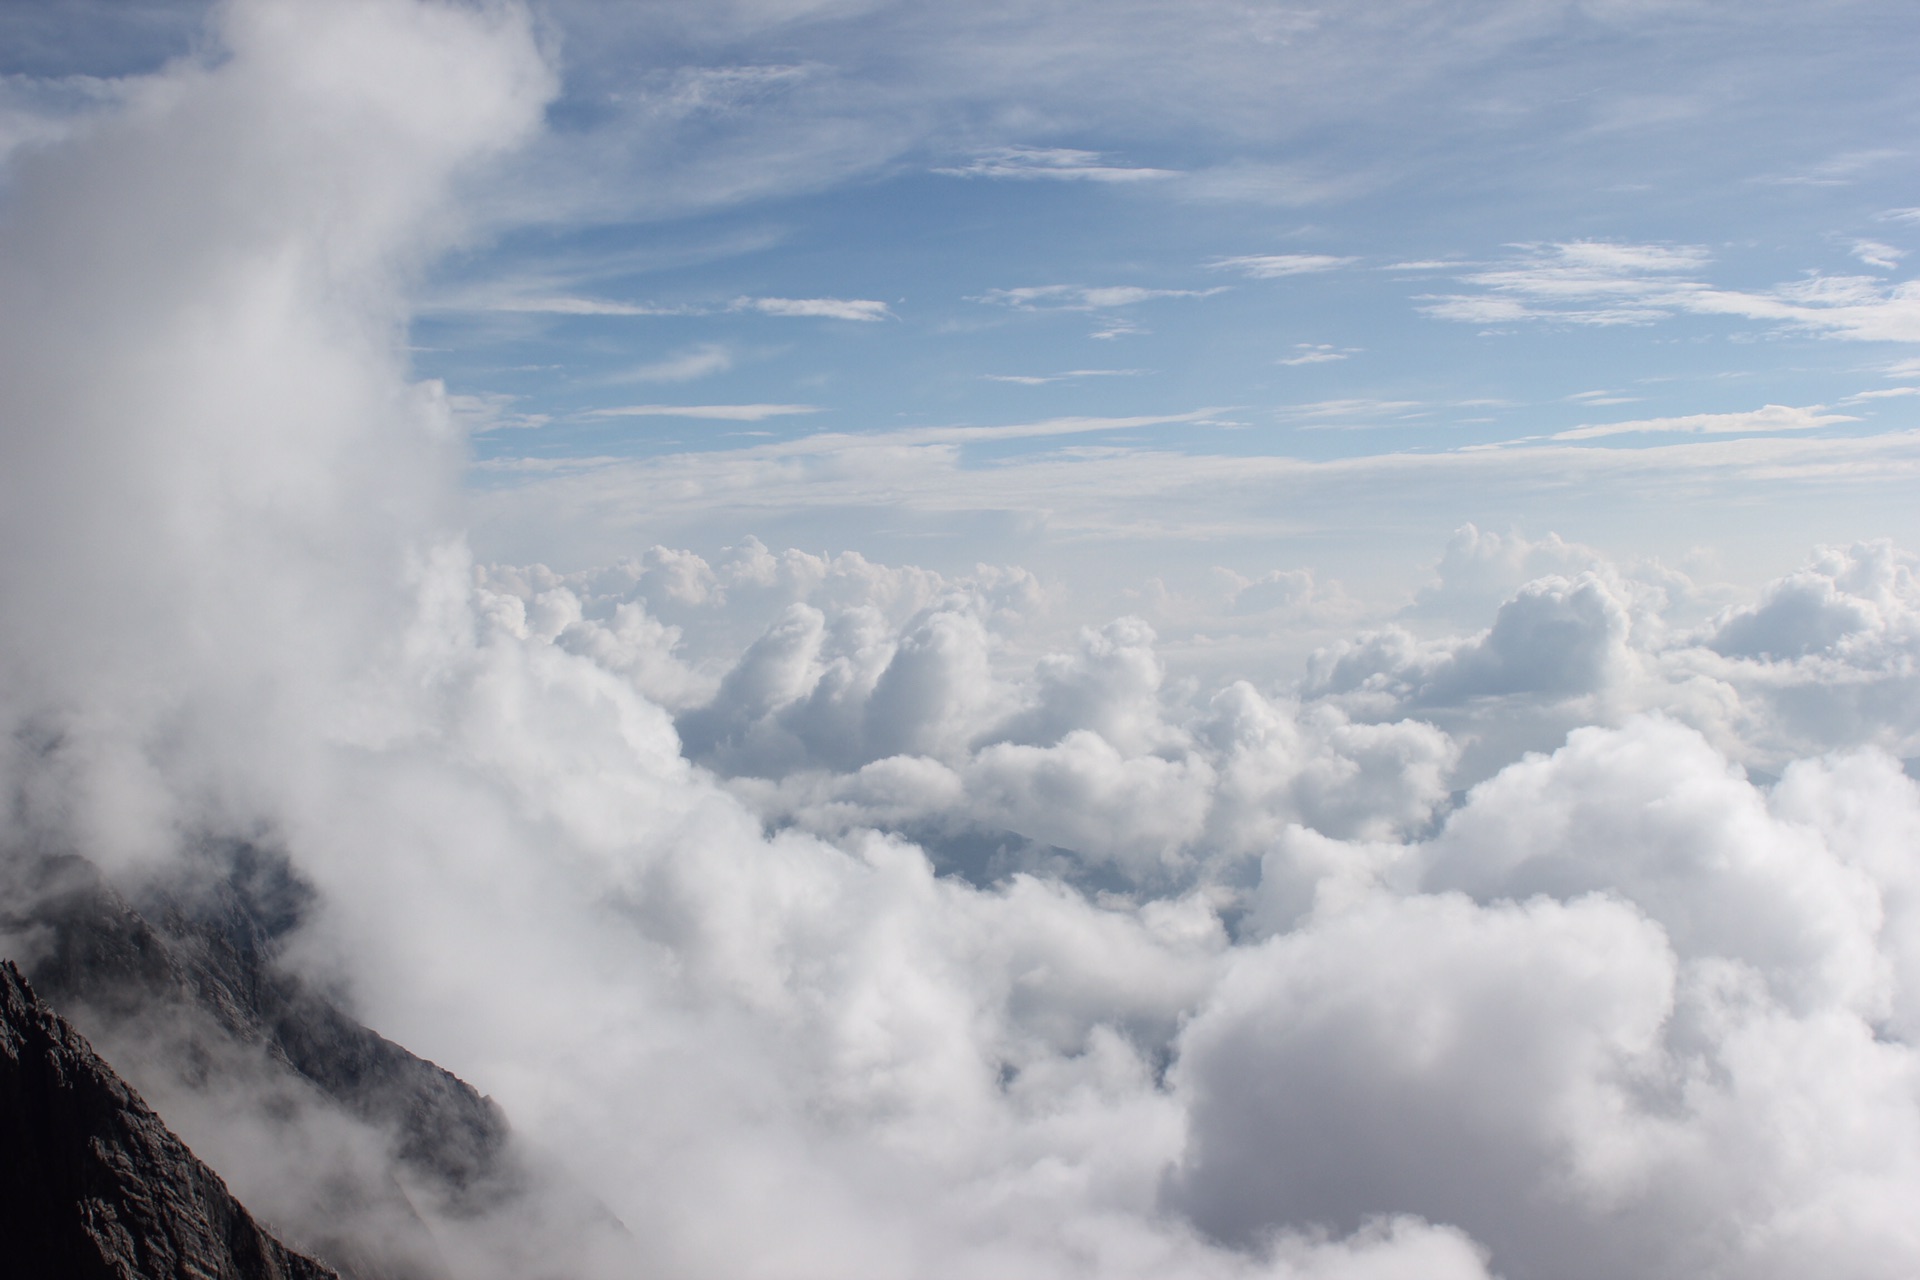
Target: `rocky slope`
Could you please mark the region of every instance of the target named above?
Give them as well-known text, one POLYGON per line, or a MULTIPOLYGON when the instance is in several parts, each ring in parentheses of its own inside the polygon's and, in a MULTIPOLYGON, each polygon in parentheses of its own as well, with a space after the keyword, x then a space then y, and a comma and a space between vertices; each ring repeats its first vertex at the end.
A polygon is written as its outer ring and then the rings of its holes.
POLYGON ((13 959, 52 1009, 71 1022, 284 1237, 351 1280, 448 1280, 453 1275, 535 1277, 624 1272, 632 1238, 614 1216, 551 1163, 529 1157, 495 1104, 454 1075, 363 1026, 338 999, 278 963, 284 945, 313 905, 314 895, 284 855, 250 842, 210 841, 170 862, 164 872, 116 886, 87 860, 68 852, 0 854, 0 956, 13 959))
POLYGON ((41 1002, 11 962, 0 962, 0 1243, 0 1270, 10 1275, 110 1280, 339 1280, 334 1271, 281 1245, 230 1195, 223 1181, 172 1134, 142 1099, 97 1056, 83 1037, 41 1002))
POLYGON ((0 935, 13 935, 27 974, 50 1003, 100 1034, 163 1028, 177 1057, 216 1057, 219 1038, 253 1048, 353 1116, 392 1135, 399 1160, 456 1212, 477 1212, 516 1192, 523 1178, 500 1108, 457 1077, 366 1028, 328 997, 273 963, 279 943, 297 924, 313 896, 284 857, 251 844, 225 843, 208 847, 164 879, 143 886, 137 903, 124 898, 89 862, 70 854, 15 867, 11 912, 0 911, 0 935))

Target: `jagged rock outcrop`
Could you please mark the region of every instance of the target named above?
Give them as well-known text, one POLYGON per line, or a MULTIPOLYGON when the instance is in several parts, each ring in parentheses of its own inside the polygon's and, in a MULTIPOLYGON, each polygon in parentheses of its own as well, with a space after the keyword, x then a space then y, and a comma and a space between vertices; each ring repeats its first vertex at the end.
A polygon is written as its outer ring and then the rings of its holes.
POLYGON ((396 1155, 406 1168, 435 1187, 453 1212, 479 1212, 516 1191, 523 1176, 514 1159, 507 1122, 497 1106, 457 1077, 360 1024, 330 999, 273 963, 278 944, 299 921, 313 894, 282 856, 246 843, 226 843, 203 850, 197 862, 147 889, 136 909, 83 858, 61 854, 19 867, 9 897, 20 906, 0 926, 29 939, 23 968, 52 1005, 106 1025, 155 1020, 155 1010, 187 1010, 205 1016, 236 1043, 254 1046, 356 1118, 393 1134, 396 1155))
POLYGON ((615 1216, 550 1161, 528 1154, 496 1105, 457 1077, 364 1026, 333 996, 279 964, 279 956, 315 897, 283 854, 242 841, 209 841, 120 888, 77 854, 16 849, 0 853, 0 955, 10 955, 50 1006, 80 1028, 293 1245, 333 1267, 346 1280, 447 1280, 458 1274, 546 1277, 584 1273, 586 1257, 624 1256, 633 1239, 615 1216))
POLYGON ((200 1161, 67 1022, 42 1003, 12 963, 0 961, 0 1275, 70 1280, 339 1280, 335 1271, 280 1244, 234 1199, 219 1176, 200 1161))
POLYGON ((449 1280, 450 1273, 421 1205, 440 1215, 475 1216, 522 1193, 527 1182, 500 1109, 458 1078, 363 1026, 326 996, 275 964, 276 952, 313 897, 283 856, 232 842, 209 846, 140 886, 137 909, 86 859, 65 853, 0 860, 0 939, 50 1006, 80 1026, 218 1161, 249 1152, 246 1169, 228 1168, 299 1246, 352 1280, 449 1280), (330 1113, 363 1127, 358 1141, 330 1113))

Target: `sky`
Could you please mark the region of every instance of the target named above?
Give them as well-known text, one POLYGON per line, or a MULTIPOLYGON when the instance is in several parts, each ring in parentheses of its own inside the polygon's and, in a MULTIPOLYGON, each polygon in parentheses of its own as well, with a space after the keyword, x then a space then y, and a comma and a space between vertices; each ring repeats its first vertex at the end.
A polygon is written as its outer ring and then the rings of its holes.
MULTIPOLYGON (((1273 4, 232 0, 216 5, 0 2, 0 754, 6 858, 79 851, 132 895, 220 840, 273 845, 313 887, 315 905, 280 961, 500 1101, 517 1132, 628 1227, 603 1236, 529 1198, 477 1219, 421 1199, 454 1275, 1312 1278, 1905 1277, 1920 1264, 1920 786, 1920 461, 1916 21, 1890 2, 1374 0, 1321 9, 1273 4)), ((391 1139, 312 1102, 267 1104, 248 1073, 180 1074, 165 1048, 100 1027, 113 1059, 259 1214, 316 1236, 315 1181, 386 1176, 391 1139)))

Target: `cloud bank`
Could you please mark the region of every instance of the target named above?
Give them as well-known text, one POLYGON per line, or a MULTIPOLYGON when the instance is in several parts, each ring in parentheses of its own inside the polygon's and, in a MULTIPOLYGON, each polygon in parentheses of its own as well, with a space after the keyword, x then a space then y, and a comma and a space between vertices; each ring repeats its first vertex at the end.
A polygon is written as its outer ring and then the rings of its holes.
MULTIPOLYGON (((1171 673, 1154 626, 1134 615, 1042 626, 1061 593, 1017 565, 954 572, 737 541, 713 559, 664 545, 594 571, 475 563, 459 530, 460 440, 444 392, 410 380, 402 353, 409 289, 422 260, 451 243, 463 177, 536 131, 554 84, 523 11, 386 0, 246 0, 222 10, 219 50, 128 86, 125 104, 12 163, 2 216, 0 648, 8 857, 74 849, 131 884, 212 836, 281 845, 318 896, 285 962, 350 993, 371 1025, 472 1080, 628 1226, 620 1257, 580 1260, 585 1274, 1247 1277, 1906 1276, 1920 1261, 1910 1208, 1920 1187, 1920 792, 1900 764, 1920 751, 1920 592, 1911 555, 1886 542, 1823 549, 1755 595, 1723 597, 1669 566, 1623 563, 1571 542, 1461 530, 1419 597, 1359 611, 1303 569, 1210 576, 1204 608, 1281 632, 1312 614, 1352 623, 1291 682, 1171 673)), ((177 1121, 246 1196, 298 1177, 285 1148, 228 1140, 260 1110, 215 1079, 177 1121)), ((1485 285, 1514 296, 1638 297, 1694 260, 1614 249, 1554 258, 1544 283, 1485 285)), ((1009 305, 1118 307, 1161 294, 1054 286, 1009 305)), ((380 1135, 338 1139, 377 1178, 380 1135)), ((535 1219, 494 1228, 556 1243, 565 1228, 535 1219)))

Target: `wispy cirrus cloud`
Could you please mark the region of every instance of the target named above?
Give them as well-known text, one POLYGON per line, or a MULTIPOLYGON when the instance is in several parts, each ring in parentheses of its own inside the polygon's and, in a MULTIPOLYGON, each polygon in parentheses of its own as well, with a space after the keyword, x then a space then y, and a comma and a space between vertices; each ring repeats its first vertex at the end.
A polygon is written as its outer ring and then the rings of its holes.
POLYGON ((1026 311, 1056 310, 1063 311, 1097 311, 1136 305, 1143 302, 1169 298, 1204 298, 1226 291, 1226 285, 1200 290, 1186 289, 1159 289, 1134 286, 1092 286, 1055 284, 990 290, 968 300, 1026 311))
POLYGON ((820 318, 859 321, 881 321, 894 318, 890 307, 884 301, 828 297, 800 298, 741 296, 724 306, 635 302, 569 294, 470 296, 442 301, 431 309, 455 312, 468 311, 592 317, 665 317, 709 315, 718 312, 754 312, 775 317, 820 318))
POLYGON ((866 322, 883 321, 894 317, 886 302, 866 299, 757 297, 740 297, 732 303, 730 309, 737 311, 752 311, 776 317, 819 318, 866 322))
POLYGON ((1272 279, 1329 271, 1358 262, 1356 257, 1321 254, 1274 254, 1270 255, 1247 255, 1216 259, 1206 264, 1210 269, 1235 271, 1253 279, 1272 279))
POLYGON ((1705 249, 1692 246, 1637 245, 1584 241, 1519 246, 1520 252, 1506 263, 1481 267, 1460 278, 1484 293, 1431 297, 1421 309, 1432 317, 1476 323, 1497 323, 1533 318, 1592 325, 1649 323, 1672 313, 1687 293, 1705 288, 1680 275, 1700 270, 1711 258, 1705 249))
POLYGON ((619 301, 586 296, 564 295, 549 295, 479 299, 449 304, 443 309, 551 315, 624 317, 655 316, 677 316, 697 313, 695 308, 619 301))
POLYGON ((1178 414, 1142 415, 1119 417, 1074 415, 1031 422, 977 426, 964 425, 911 427, 856 435, 839 433, 814 435, 776 448, 789 452, 829 452, 852 448, 888 448, 966 445, 1076 435, 1168 425, 1203 424, 1215 421, 1223 408, 1209 407, 1178 414))
POLYGON ((759 421, 774 417, 817 413, 822 410, 819 406, 796 404, 717 404, 695 405, 642 404, 604 408, 588 411, 587 416, 598 418, 633 417, 664 417, 732 421, 759 421))
POLYGON ((1079 369, 1048 375, 1018 375, 984 374, 979 376, 984 380, 1028 386, 1037 386, 1094 377, 1137 376, 1145 371, 1138 369, 1079 369))
POLYGON ((1920 342, 1920 281, 1891 282, 1879 277, 1814 274, 1761 291, 1721 289, 1699 278, 1713 258, 1703 246, 1578 241, 1522 245, 1507 262, 1481 266, 1458 278, 1480 292, 1425 296, 1419 309, 1430 317, 1469 323, 1500 324, 1532 321, 1596 326, 1650 324, 1679 315, 1716 315, 1768 322, 1838 338, 1873 341, 1920 342))
POLYGON ((1853 256, 1867 265, 1886 270, 1894 270, 1907 255, 1906 251, 1877 241, 1862 239, 1854 242, 1850 251, 1853 256))
POLYGON ((1763 185, 1826 187, 1846 186, 1857 182, 1867 173, 1906 158, 1909 152, 1893 148, 1876 147, 1849 151, 1796 171, 1758 177, 1751 180, 1763 185))
POLYGON ((934 173, 952 176, 1026 180, 1086 181, 1106 183, 1126 183, 1157 180, 1177 176, 1179 171, 1158 168, 1112 164, 1102 152, 1065 148, 1049 148, 1014 145, 989 148, 978 152, 964 165, 935 168, 934 173))
POLYGON ((1422 402, 1365 398, 1341 398, 1281 407, 1279 412, 1282 418, 1306 427, 1349 428, 1373 426, 1385 421, 1404 421, 1424 416, 1427 408, 1422 402))
POLYGON ((731 368, 734 362, 731 352, 722 344, 708 343, 689 348, 662 359, 638 367, 607 380, 614 383, 637 382, 673 382, 690 381, 731 368))
POLYGON ((1855 416, 1825 412, 1825 405, 1804 407, 1767 405, 1758 410, 1724 413, 1708 413, 1584 425, 1553 434, 1549 438, 1556 441, 1593 439, 1628 434, 1740 434, 1807 430, 1843 422, 1859 421, 1855 416))
POLYGON ((519 408, 523 398, 505 393, 453 393, 446 396, 447 405, 455 420, 472 436, 501 430, 538 429, 552 421, 550 415, 542 412, 529 412, 519 408))
POLYGON ((1298 343, 1293 346, 1297 354, 1276 361, 1282 366, 1295 367, 1344 361, 1357 352, 1359 348, 1337 348, 1331 344, 1307 343, 1298 343))

